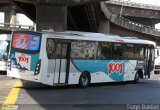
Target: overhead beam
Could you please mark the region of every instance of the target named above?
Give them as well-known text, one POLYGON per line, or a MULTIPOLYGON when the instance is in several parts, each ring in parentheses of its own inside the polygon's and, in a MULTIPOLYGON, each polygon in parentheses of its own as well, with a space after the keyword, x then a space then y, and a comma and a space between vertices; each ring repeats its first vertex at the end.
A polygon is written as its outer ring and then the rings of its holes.
POLYGON ((10 0, 0 0, 0 3, 3 4, 3 3, 6 4, 10 3, 10 0))
POLYGON ((35 4, 35 0, 13 0, 11 1, 17 2, 21 2, 29 4, 35 4))
POLYGON ((102 1, 107 1, 105 0, 36 0, 36 3, 48 4, 52 4, 63 5, 79 5, 87 3, 95 2, 102 1))
POLYGON ((59 5, 65 5, 70 6, 77 5, 81 5, 87 3, 96 2, 105 1, 109 1, 107 0, 14 0, 12 1, 19 2, 27 3, 36 4, 44 4, 59 5))

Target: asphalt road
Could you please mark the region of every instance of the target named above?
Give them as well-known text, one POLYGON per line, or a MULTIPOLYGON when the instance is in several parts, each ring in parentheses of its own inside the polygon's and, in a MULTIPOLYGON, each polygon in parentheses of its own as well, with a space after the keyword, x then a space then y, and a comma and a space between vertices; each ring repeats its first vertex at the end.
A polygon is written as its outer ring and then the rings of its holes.
MULTIPOLYGON (((138 84, 126 83, 116 84, 118 83, 97 84, 92 85, 87 88, 80 88, 75 85, 71 86, 69 86, 53 87, 37 83, 27 81, 23 81, 23 85, 20 91, 16 105, 14 105, 15 110, 28 110, 160 110, 160 75, 152 75, 152 79, 147 79, 141 80, 138 84), (152 107, 148 109, 147 107, 152 107)), ((0 79, 6 80, 10 82, 16 81, 15 79, 13 80, 10 78, 5 77, 7 76, 1 76, 0 74, 0 79)), ((3 81, 1 80, 0 80, 1 83, 3 81)))
POLYGON ((23 86, 21 89, 17 102, 18 110, 26 110, 30 109, 39 110, 54 110, 52 109, 59 110, 112 110, 137 110, 141 109, 144 110, 148 110, 144 107, 155 107, 155 110, 160 110, 160 105, 156 105, 160 103, 160 75, 153 75, 151 79, 147 79, 141 80, 138 84, 126 83, 116 84, 118 83, 96 84, 90 86, 90 87, 83 89, 85 88, 80 88, 74 85, 74 86, 53 87, 44 85, 42 84, 35 83, 33 82, 23 81, 23 86), (148 104, 152 104, 153 105, 148 105, 148 104))
POLYGON ((0 72, 0 81, 7 79, 6 78, 6 74, 1 74, 0 72))

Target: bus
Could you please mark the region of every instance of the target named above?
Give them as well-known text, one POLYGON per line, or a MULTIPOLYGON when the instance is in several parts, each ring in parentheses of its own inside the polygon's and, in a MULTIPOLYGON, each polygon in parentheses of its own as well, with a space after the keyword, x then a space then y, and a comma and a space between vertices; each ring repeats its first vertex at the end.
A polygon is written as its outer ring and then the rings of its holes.
POLYGON ((86 87, 92 83, 116 82, 129 81, 138 82, 140 78, 150 78, 150 74, 153 72, 154 64, 154 54, 155 42, 150 41, 148 40, 134 39, 127 37, 122 38, 122 37, 115 35, 97 33, 85 32, 72 31, 56 32, 41 32, 13 31, 11 46, 9 54, 7 74, 8 76, 23 79, 53 86, 60 85, 66 85, 77 84, 82 87, 86 87))
POLYGON ((11 38, 11 34, 0 34, 0 74, 6 74, 7 70, 7 66, 8 56, 10 44, 11 38))
POLYGON ((160 46, 156 46, 155 51, 155 65, 154 72, 155 74, 159 74, 160 72, 160 46))

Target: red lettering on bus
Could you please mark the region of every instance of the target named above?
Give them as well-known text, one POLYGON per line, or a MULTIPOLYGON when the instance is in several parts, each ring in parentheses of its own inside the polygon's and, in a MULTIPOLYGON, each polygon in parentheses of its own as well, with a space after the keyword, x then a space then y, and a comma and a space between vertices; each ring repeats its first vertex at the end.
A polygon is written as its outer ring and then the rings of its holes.
POLYGON ((123 67, 123 63, 118 63, 112 62, 108 64, 108 73, 109 75, 113 73, 118 73, 122 74, 123 67))
POLYGON ((28 63, 29 62, 29 58, 21 56, 18 57, 19 62, 24 62, 28 63))

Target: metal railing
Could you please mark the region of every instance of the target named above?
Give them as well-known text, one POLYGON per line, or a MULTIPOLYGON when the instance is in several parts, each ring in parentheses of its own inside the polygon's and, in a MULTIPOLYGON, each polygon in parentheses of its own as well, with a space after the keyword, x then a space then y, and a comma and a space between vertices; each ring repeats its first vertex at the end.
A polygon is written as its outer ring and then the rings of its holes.
POLYGON ((160 10, 160 6, 156 5, 145 4, 132 2, 128 1, 118 0, 110 0, 105 2, 108 3, 113 4, 126 6, 131 7, 141 8, 146 9, 156 10, 160 10))
POLYGON ((113 23, 120 26, 125 28, 128 29, 139 32, 146 34, 154 35, 155 36, 159 36, 160 38, 160 30, 158 29, 153 28, 153 27, 148 26, 138 23, 131 21, 122 17, 121 17, 113 12, 112 13, 111 9, 108 8, 110 7, 108 7, 106 2, 101 2, 101 8, 107 18, 113 23))
POLYGON ((16 24, 18 25, 7 23, 0 23, 0 29, 13 30, 32 30, 33 31, 34 30, 34 26, 30 25, 22 25, 16 24))

